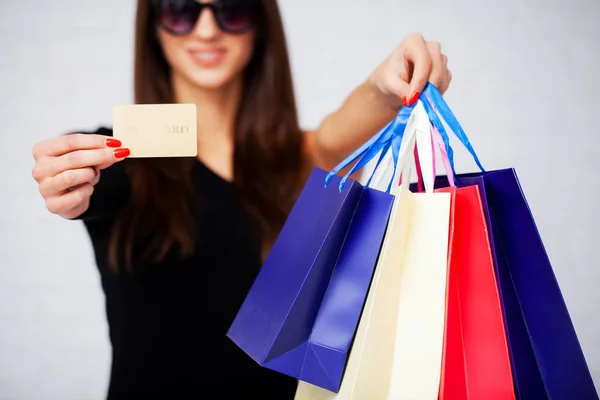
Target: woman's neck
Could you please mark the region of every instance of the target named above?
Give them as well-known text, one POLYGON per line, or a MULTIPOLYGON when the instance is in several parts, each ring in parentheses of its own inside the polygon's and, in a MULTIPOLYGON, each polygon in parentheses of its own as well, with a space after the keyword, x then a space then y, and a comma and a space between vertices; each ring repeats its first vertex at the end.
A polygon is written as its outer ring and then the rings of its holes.
POLYGON ((196 105, 197 109, 197 129, 199 142, 203 138, 210 140, 232 138, 235 127, 235 122, 241 97, 242 87, 242 81, 241 77, 234 80, 225 86, 217 89, 211 89, 201 88, 195 85, 180 74, 173 73, 172 80, 175 103, 191 103, 196 105))

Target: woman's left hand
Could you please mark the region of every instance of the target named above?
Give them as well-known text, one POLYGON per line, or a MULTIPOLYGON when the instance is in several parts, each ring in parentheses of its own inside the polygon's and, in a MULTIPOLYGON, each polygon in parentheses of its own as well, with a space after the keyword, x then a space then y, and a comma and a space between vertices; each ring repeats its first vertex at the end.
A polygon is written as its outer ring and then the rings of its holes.
POLYGON ((421 34, 412 34, 407 37, 401 43, 383 63, 379 65, 369 78, 369 82, 389 100, 392 107, 398 108, 402 105, 411 105, 417 101, 427 82, 431 82, 442 94, 448 89, 452 76, 450 71, 447 67, 447 56, 442 54, 440 43, 425 40, 421 34))

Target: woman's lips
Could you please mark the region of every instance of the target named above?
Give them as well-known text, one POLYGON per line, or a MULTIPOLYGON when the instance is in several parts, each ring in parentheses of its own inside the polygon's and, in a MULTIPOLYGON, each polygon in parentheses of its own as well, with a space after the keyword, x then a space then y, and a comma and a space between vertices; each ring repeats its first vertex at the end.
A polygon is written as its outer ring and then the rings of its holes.
POLYGON ((223 48, 214 48, 212 49, 198 49, 188 50, 188 52, 195 63, 203 67, 212 67, 218 65, 224 58, 227 51, 223 48))

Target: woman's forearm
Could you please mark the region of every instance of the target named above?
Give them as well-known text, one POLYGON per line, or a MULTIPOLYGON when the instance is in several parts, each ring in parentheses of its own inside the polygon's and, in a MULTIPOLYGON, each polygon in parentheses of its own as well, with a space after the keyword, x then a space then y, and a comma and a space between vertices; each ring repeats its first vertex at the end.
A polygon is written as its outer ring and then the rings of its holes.
POLYGON ((330 170, 375 134, 395 117, 401 105, 393 98, 384 96, 374 85, 367 81, 359 86, 349 95, 340 108, 326 117, 317 130, 313 132, 312 155, 317 166, 326 170, 330 170))

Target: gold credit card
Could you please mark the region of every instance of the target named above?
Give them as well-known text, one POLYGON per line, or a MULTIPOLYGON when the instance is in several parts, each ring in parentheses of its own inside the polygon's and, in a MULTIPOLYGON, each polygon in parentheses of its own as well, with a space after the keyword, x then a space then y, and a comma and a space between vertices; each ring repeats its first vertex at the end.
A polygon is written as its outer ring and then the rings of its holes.
POLYGON ((129 148, 131 152, 129 158, 178 157, 197 157, 197 137, 196 104, 139 104, 135 105, 117 105, 113 107, 113 137, 121 141, 123 147, 129 148))

